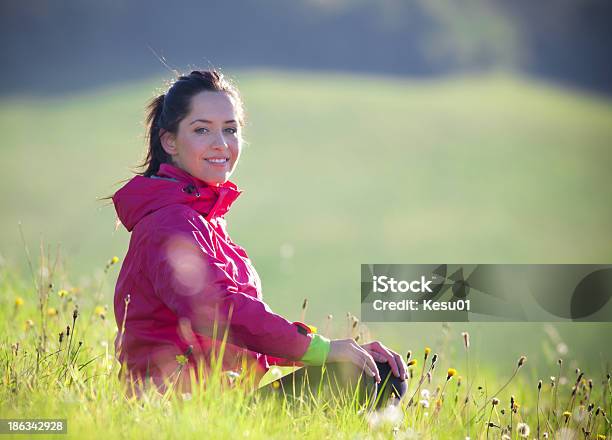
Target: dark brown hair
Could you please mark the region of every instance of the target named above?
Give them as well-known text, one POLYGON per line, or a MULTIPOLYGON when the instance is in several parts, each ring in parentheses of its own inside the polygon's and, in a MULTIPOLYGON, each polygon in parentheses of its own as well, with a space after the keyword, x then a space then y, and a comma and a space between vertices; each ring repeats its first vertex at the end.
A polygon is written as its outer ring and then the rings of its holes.
MULTIPOLYGON (((138 175, 149 177, 158 173, 161 163, 171 163, 170 155, 166 153, 161 144, 160 129, 176 134, 179 124, 191 110, 191 101, 194 96, 203 91, 224 92, 228 93, 233 100, 238 116, 238 122, 241 126, 245 126, 245 111, 242 99, 236 86, 219 71, 213 70, 195 70, 187 75, 177 74, 177 78, 171 83, 166 91, 153 98, 147 105, 145 118, 147 149, 144 162, 136 167, 143 171, 132 170, 138 175)), ((111 195, 97 200, 106 200, 113 199, 111 195)), ((126 179, 120 183, 130 180, 126 179)))

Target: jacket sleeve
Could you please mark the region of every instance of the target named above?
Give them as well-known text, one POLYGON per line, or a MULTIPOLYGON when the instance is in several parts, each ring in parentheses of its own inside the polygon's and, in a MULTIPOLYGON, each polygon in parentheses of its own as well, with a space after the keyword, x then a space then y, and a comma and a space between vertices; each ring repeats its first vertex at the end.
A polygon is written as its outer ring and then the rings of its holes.
POLYGON ((331 345, 331 341, 327 338, 321 335, 317 334, 313 334, 312 342, 311 340, 308 348, 305 353, 300 359, 301 362, 307 365, 320 365, 324 364, 330 351, 331 345))
POLYGON ((304 356, 314 335, 305 335, 298 331, 298 327, 273 311, 262 300, 241 292, 241 286, 230 275, 224 261, 217 257, 212 237, 203 228, 195 226, 186 218, 180 228, 162 228, 147 236, 146 255, 144 259, 144 270, 152 284, 154 292, 168 308, 180 318, 187 318, 195 332, 221 340, 227 330, 228 342, 256 352, 291 360, 299 360, 304 356))
POLYGON ((304 355, 297 361, 292 361, 287 359, 267 356, 268 363, 271 365, 288 366, 293 366, 314 365, 318 366, 322 365, 326 362, 331 346, 331 341, 327 338, 321 335, 312 333, 312 339, 304 355))

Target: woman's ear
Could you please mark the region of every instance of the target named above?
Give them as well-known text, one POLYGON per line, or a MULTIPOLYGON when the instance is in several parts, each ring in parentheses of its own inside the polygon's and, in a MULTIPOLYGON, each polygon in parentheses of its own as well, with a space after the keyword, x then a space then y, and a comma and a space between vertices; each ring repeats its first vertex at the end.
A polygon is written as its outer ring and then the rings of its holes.
POLYGON ((161 144, 165 152, 171 156, 173 156, 177 154, 176 144, 175 146, 176 139, 174 134, 168 131, 164 131, 160 137, 161 144))

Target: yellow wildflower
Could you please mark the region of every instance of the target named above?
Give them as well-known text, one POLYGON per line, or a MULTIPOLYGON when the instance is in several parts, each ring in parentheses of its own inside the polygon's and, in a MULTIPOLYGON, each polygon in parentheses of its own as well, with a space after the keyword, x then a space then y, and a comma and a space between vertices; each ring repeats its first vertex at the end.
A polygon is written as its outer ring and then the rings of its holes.
POLYGON ((21 307, 24 303, 23 297, 17 296, 14 303, 16 308, 21 307))
POLYGON ((407 364, 408 367, 415 366, 417 364, 417 360, 415 359, 411 359, 407 364))
POLYGON ((105 314, 106 310, 104 306, 96 306, 94 310, 95 315, 99 316, 100 318, 105 319, 105 314))
POLYGON ((448 380, 457 374, 457 373, 456 369, 452 368, 449 368, 447 372, 447 380, 448 380))
POLYGON ((120 259, 116 256, 113 256, 111 260, 110 259, 111 264, 116 264, 119 260, 120 259))
POLYGON ((49 307, 47 310, 47 315, 50 316, 56 316, 58 313, 57 309, 56 309, 53 307, 49 307))
POLYGON ((62 289, 58 291, 58 295, 61 299, 62 298, 67 296, 69 292, 67 290, 63 289, 62 289))

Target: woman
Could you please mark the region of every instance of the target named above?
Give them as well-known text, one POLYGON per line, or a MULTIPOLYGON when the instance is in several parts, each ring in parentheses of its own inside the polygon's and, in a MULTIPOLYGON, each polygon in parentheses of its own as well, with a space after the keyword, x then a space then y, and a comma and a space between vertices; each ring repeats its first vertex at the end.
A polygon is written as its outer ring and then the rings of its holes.
POLYGON ((273 365, 303 365, 315 367, 327 363, 350 363, 380 383, 379 366, 386 365, 401 385, 407 376, 407 369, 401 356, 377 342, 360 346, 351 339, 333 341, 313 332, 303 323, 291 322, 273 312, 262 300, 260 279, 245 250, 231 240, 226 230, 224 215, 242 192, 229 180, 239 160, 242 148, 242 131, 245 121, 243 105, 238 90, 217 71, 193 71, 189 75, 181 76, 162 94, 152 100, 147 114, 148 150, 142 172, 134 177, 112 196, 119 220, 132 235, 115 289, 114 310, 119 330, 115 343, 116 354, 122 365, 121 377, 130 376, 139 385, 149 377, 161 392, 166 388, 166 380, 181 369, 181 387, 188 387, 189 374, 182 370, 201 363, 206 370, 225 333, 227 338, 222 364, 224 370, 255 374, 258 379, 273 365))

